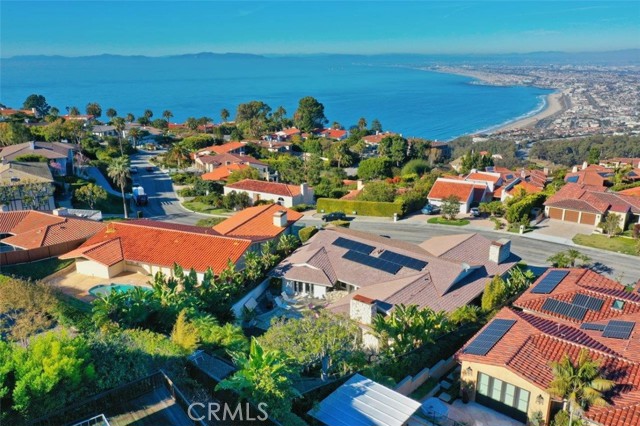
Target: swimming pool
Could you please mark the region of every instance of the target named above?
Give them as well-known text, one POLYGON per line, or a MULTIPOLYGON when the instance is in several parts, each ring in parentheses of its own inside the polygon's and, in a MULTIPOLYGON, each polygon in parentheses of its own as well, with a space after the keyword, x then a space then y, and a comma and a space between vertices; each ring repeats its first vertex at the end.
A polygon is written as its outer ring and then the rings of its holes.
POLYGON ((152 291, 147 287, 143 287, 134 285, 126 284, 122 284, 113 283, 109 284, 105 284, 92 287, 89 291, 90 294, 96 297, 108 296, 111 292, 125 293, 124 292, 130 291, 138 287, 146 291, 152 291))

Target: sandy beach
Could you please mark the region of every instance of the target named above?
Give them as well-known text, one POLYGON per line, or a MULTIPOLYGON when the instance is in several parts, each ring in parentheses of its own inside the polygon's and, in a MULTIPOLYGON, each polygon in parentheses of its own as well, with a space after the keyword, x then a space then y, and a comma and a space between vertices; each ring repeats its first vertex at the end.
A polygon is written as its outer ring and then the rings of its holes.
POLYGON ((555 92, 548 95, 546 101, 546 108, 536 114, 507 124, 498 128, 492 130, 491 133, 495 133, 500 132, 533 127, 541 120, 562 112, 564 110, 564 106, 561 100, 563 93, 561 92, 555 92))

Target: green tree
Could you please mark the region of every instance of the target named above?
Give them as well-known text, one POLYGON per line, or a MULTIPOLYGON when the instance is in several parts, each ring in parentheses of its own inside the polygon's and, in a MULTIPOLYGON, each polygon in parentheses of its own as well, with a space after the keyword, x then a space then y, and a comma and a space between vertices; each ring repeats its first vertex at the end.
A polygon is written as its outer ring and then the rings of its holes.
POLYGON ((125 194, 125 187, 127 183, 127 180, 130 176, 130 164, 128 156, 113 158, 107 169, 108 176, 120 187, 122 197, 124 213, 124 217, 128 219, 128 212, 125 194))
POLYGON ((75 106, 71 106, 73 107, 68 107, 68 115, 71 116, 76 116, 80 115, 80 110, 75 106))
POLYGON ((167 152, 166 159, 176 164, 178 169, 181 169, 183 164, 189 162, 190 158, 190 152, 182 143, 178 143, 173 145, 169 151, 167 152))
POLYGON ((102 114, 102 110, 101 106, 97 103, 88 103, 86 107, 86 111, 87 115, 91 115, 95 118, 99 118, 102 114))
POLYGON ((489 312, 499 307, 505 300, 507 296, 505 282, 500 276, 496 275, 486 284, 482 297, 481 302, 482 311, 489 312))
POLYGON ((390 184, 386 182, 382 181, 373 181, 366 184, 357 199, 363 201, 386 202, 393 202, 395 198, 395 188, 390 184))
POLYGON ((126 127, 124 118, 119 117, 115 117, 111 121, 117 132, 121 155, 124 155, 124 151, 122 137, 123 139, 123 133, 126 127))
POLYGON ((128 134, 129 138, 133 141, 133 148, 137 147, 137 143, 143 132, 140 128, 136 127, 133 127, 129 129, 128 134))
POLYGON ((366 159, 361 161, 358 167, 358 177, 364 180, 379 179, 389 177, 391 173, 391 162, 388 158, 384 157, 380 157, 378 158, 372 158, 366 159))
POLYGON ((608 405, 602 393, 609 391, 615 386, 615 382, 606 378, 604 372, 600 370, 600 361, 591 359, 587 348, 582 348, 575 362, 565 354, 561 361, 551 363, 554 377, 547 390, 551 395, 568 401, 569 425, 573 424, 573 417, 576 413, 579 416, 591 406, 604 406, 608 405))
POLYGON ((357 125, 359 130, 365 130, 367 127, 367 122, 365 118, 363 117, 362 117, 358 120, 358 124, 357 125))
POLYGON ((234 361, 239 370, 231 376, 222 381, 216 386, 216 390, 232 390, 239 394, 241 398, 257 403, 261 402, 267 404, 270 414, 277 419, 288 416, 291 411, 292 400, 300 395, 292 385, 292 381, 298 374, 289 361, 288 356, 277 350, 265 350, 253 336, 248 355, 243 353, 234 355, 234 361))
POLYGON ((450 220, 455 220, 457 215, 460 211, 460 198, 454 195, 452 195, 447 197, 442 200, 443 202, 441 208, 442 213, 444 217, 450 220))
POLYGON ((168 123, 173 116, 173 113, 169 110, 164 110, 162 114, 162 116, 167 122, 168 123))
POLYGON ((402 176, 405 176, 414 174, 420 177, 429 172, 431 168, 428 161, 421 159, 417 158, 409 161, 404 165, 401 172, 402 176))
POLYGON ((370 129, 374 134, 378 132, 382 132, 383 130, 382 126, 380 121, 376 118, 377 119, 372 120, 370 129))
POLYGON ((106 115, 109 119, 110 121, 115 117, 117 116, 117 111, 113 108, 108 108, 106 111, 106 115))
POLYGON ((610 238, 622 232, 620 225, 620 219, 616 214, 609 213, 606 217, 602 224, 602 229, 608 236, 610 238))
POLYGON ((11 122, 5 123, 0 122, 0 145, 7 146, 27 142, 33 139, 31 131, 24 124, 20 123, 11 122))
POLYGON ((231 173, 227 179, 227 184, 235 183, 241 180, 247 179, 260 180, 262 177, 260 173, 256 168, 250 166, 243 169, 237 170, 231 173))
POLYGON ((32 418, 52 411, 71 401, 73 393, 83 387, 90 388, 95 378, 94 368, 90 361, 89 349, 84 339, 79 337, 74 338, 65 332, 54 332, 42 334, 33 338, 28 347, 13 347, 15 384, 12 395, 14 404, 13 408, 24 415, 32 418))
POLYGON ((125 117, 126 122, 131 123, 135 120, 135 116, 131 113, 127 113, 125 117))
POLYGON ((297 128, 305 132, 309 132, 326 124, 328 121, 324 114, 324 105, 313 97, 309 96, 300 99, 298 108, 294 114, 294 122, 297 128))
POLYGON ((389 153, 391 160, 395 162, 397 167, 398 167, 405 162, 408 156, 408 145, 407 140, 399 136, 394 136, 393 135, 389 153))
POLYGON ((28 109, 35 108, 38 113, 42 116, 46 116, 51 108, 47 102, 45 96, 36 94, 30 94, 26 99, 23 104, 23 109, 28 109))
POLYGON ((323 379, 335 374, 343 375, 353 370, 357 352, 362 350, 360 339, 360 331, 356 322, 347 318, 335 315, 325 310, 321 310, 317 313, 306 313, 302 318, 286 320, 281 319, 272 323, 268 331, 258 339, 264 349, 290 354, 290 363, 297 368, 306 370, 319 368, 323 379))
POLYGON ((464 305, 457 308, 449 314, 449 319, 453 324, 460 325, 466 323, 473 323, 477 322, 481 314, 481 311, 479 307, 474 305, 464 305))
POLYGON ((49 161, 48 158, 43 156, 44 155, 29 153, 31 154, 23 154, 16 157, 14 161, 21 162, 39 162, 46 163, 49 161))
POLYGON ((337 163, 338 168, 345 166, 350 166, 353 162, 353 156, 345 142, 338 142, 332 146, 332 148, 329 153, 331 159, 337 163))
POLYGON ((105 189, 98 185, 90 183, 77 189, 74 194, 77 199, 82 202, 88 204, 90 209, 93 209, 96 203, 107 199, 107 193, 105 189))
POLYGON ((144 117, 148 120, 149 120, 153 117, 153 113, 152 110, 148 109, 146 109, 143 114, 144 117))
POLYGON ((591 164, 598 164, 600 160, 600 150, 596 147, 592 147, 589 151, 588 163, 591 164))
POLYGON ((276 248, 278 252, 282 253, 284 257, 289 256, 300 244, 300 240, 294 235, 288 234, 290 235, 282 235, 278 240, 276 248))
POLYGON ((190 354, 197 348, 198 338, 198 331, 196 327, 187 317, 187 312, 184 308, 179 314, 177 318, 171 334, 171 341, 182 348, 186 354, 190 354))
POLYGON ((553 267, 564 268, 568 268, 570 265, 570 260, 567 256, 565 252, 559 252, 547 258, 547 262, 549 262, 553 267))
POLYGON ((226 123, 230 116, 230 114, 228 110, 224 108, 223 108, 220 113, 220 116, 223 123, 226 123))
POLYGON ((373 319, 372 328, 379 338, 382 348, 394 356, 403 354, 428 343, 433 343, 436 337, 451 330, 451 324, 445 311, 437 312, 429 308, 420 309, 415 305, 406 306, 400 303, 394 309, 390 315, 386 316, 379 314, 373 319))

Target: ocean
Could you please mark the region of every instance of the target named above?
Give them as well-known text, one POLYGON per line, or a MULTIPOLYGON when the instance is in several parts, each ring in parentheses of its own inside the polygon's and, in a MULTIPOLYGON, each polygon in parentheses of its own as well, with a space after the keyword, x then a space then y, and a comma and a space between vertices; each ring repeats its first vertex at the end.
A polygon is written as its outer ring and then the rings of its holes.
POLYGON ((196 54, 166 57, 122 56, 104 55, 79 58, 28 56, 0 60, 0 103, 10 107, 19 107, 27 96, 33 93, 44 95, 49 103, 64 112, 66 106, 77 106, 82 112, 88 102, 99 102, 104 112, 111 106, 123 116, 131 111, 137 118, 146 109, 151 109, 157 119, 166 108, 174 114, 173 122, 182 122, 188 117, 211 117, 218 123, 222 107, 228 109, 233 117, 238 104, 254 100, 265 101, 273 110, 283 105, 289 117, 293 115, 299 99, 305 96, 314 96, 325 106, 325 113, 330 123, 337 121, 347 128, 357 123, 360 117, 365 117, 368 123, 377 118, 385 130, 401 133, 406 137, 421 137, 437 140, 446 140, 494 127, 523 117, 541 109, 550 90, 531 87, 501 87, 473 84, 470 77, 431 72, 415 68, 432 64, 419 58, 399 56, 369 57, 332 55, 271 57, 237 54, 196 54))

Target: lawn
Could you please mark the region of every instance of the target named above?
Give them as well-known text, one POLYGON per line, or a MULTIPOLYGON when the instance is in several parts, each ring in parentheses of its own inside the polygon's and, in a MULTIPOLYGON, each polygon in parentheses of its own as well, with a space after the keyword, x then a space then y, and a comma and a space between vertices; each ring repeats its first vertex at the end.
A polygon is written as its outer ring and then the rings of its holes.
POLYGON ((419 401, 427 395, 437 384, 437 379, 431 377, 421 385, 413 392, 410 394, 410 398, 419 401))
POLYGON ((210 217, 212 218, 199 219, 195 225, 199 227, 212 227, 218 224, 227 219, 228 218, 220 217, 210 217))
POLYGON ((183 206, 188 209, 197 212, 211 214, 226 214, 231 212, 225 209, 217 208, 215 206, 197 201, 188 201, 183 203, 183 206))
MULTIPOLYGON (((94 205, 94 210, 100 210, 104 214, 124 214, 122 198, 108 193, 107 195, 107 199, 99 201, 94 205)), ((89 205, 76 200, 74 200, 73 203, 74 208, 85 209, 90 209, 89 205)))
POLYGON ((614 237, 610 238, 604 235, 593 234, 589 235, 585 234, 577 234, 573 239, 574 243, 585 246, 611 251, 632 255, 638 255, 637 248, 637 241, 632 239, 620 237, 614 237))
POLYGON ((466 219, 457 219, 451 220, 441 217, 434 217, 427 220, 427 222, 431 224, 437 224, 455 226, 463 226, 467 225, 471 222, 470 221, 466 219))
POLYGON ((56 258, 47 259, 28 263, 6 266, 2 266, 1 271, 2 275, 13 275, 19 278, 26 279, 39 280, 53 273, 65 268, 73 263, 74 259, 61 260, 56 258))

